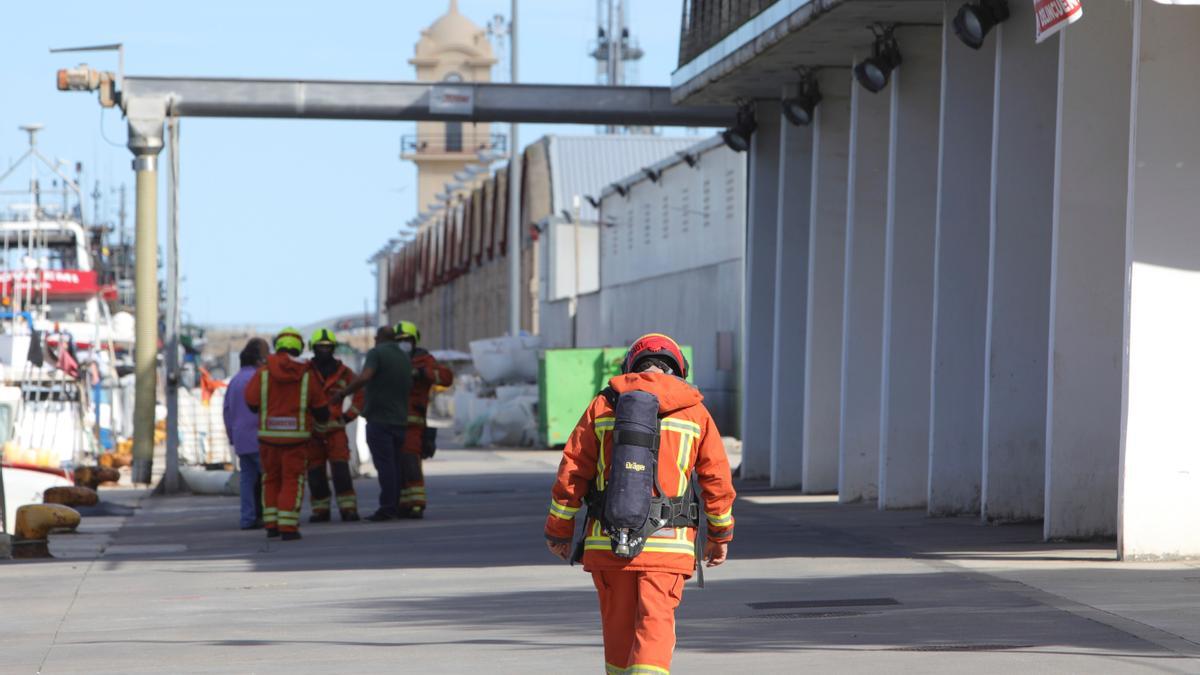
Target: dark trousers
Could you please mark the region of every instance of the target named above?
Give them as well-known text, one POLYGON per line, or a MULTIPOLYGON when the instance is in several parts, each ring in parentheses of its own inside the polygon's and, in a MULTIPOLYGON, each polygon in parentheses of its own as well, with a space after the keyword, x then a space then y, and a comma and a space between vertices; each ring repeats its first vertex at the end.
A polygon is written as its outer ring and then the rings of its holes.
POLYGON ((398 514, 403 477, 401 462, 406 426, 400 425, 382 424, 368 421, 366 428, 366 440, 377 472, 381 490, 380 497, 380 510, 393 515, 398 514))
POLYGON ((262 521, 262 485, 261 480, 262 466, 259 453, 238 455, 239 465, 240 517, 240 527, 250 527, 257 521, 262 521))

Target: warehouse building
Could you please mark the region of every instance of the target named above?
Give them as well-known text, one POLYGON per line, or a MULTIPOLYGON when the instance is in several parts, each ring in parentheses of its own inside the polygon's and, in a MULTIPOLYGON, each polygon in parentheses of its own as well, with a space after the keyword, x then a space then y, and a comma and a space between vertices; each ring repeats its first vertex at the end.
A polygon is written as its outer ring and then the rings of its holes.
POLYGON ((730 145, 749 150, 742 419, 745 475, 889 508, 925 508, 930 515, 974 515, 986 522, 1042 521, 1046 539, 1118 536, 1118 553, 1126 560, 1200 556, 1200 385, 1200 327, 1194 307, 1200 294, 1200 250, 1194 216, 1200 209, 1200 137, 1194 133, 1200 98, 1192 76, 1200 62, 1200 7, 1149 0, 1112 1, 1029 0, 802 0, 756 1, 686 0, 673 94, 677 101, 742 103, 741 119, 725 134, 730 145))
POLYGON ((745 221, 745 156, 727 149, 717 136, 678 150, 605 186, 600 192, 598 221, 560 219, 553 225, 560 234, 560 260, 571 260, 575 235, 585 244, 579 250, 594 251, 594 259, 584 255, 580 266, 562 266, 564 277, 559 285, 550 284, 544 317, 559 316, 558 331, 544 321, 542 339, 552 346, 624 346, 649 330, 665 332, 693 349, 692 375, 723 434, 739 436, 738 407, 743 264, 745 221), (595 284, 573 299, 570 294, 574 268, 580 270, 582 278, 595 284))

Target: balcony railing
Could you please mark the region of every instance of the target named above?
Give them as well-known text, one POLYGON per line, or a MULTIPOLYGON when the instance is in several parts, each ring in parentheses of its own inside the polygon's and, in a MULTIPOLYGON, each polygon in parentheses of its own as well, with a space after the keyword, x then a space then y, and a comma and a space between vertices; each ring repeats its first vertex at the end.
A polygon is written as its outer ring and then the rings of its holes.
POLYGON ((683 7, 678 65, 682 66, 688 63, 773 4, 777 0, 684 0, 683 7))
POLYGON ((505 134, 464 131, 460 133, 404 135, 401 139, 401 155, 408 155, 460 153, 474 154, 482 150, 492 150, 503 153, 507 151, 507 138, 505 134))

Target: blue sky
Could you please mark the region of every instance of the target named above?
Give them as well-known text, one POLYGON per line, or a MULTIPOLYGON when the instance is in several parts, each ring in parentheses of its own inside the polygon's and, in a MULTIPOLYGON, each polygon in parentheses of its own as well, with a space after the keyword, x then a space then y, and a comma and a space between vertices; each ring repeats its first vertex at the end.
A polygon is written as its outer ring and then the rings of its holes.
MULTIPOLYGON (((365 259, 415 213, 415 173, 411 165, 398 160, 400 135, 414 132, 412 123, 372 122, 184 119, 181 124, 181 244, 186 318, 207 324, 305 324, 340 313, 361 311, 365 299, 374 302, 374 286, 365 259)), ((117 110, 102 111, 93 95, 55 91, 54 71, 84 61, 104 69, 116 70, 116 54, 48 54, 48 47, 124 42, 128 74, 407 80, 415 78, 408 60, 420 30, 445 11, 449 0, 242 2, 167 3, 61 0, 50 8, 35 2, 5 3, 0 55, 0 168, 24 152, 26 140, 17 126, 35 121, 47 125, 39 143, 47 156, 84 162, 86 193, 98 178, 105 193, 103 209, 115 219, 117 185, 129 183, 129 222, 132 229, 132 176, 124 124, 117 110)), ((585 53, 595 33, 595 3, 591 0, 522 0, 519 65, 522 82, 593 83, 596 65, 585 53)), ((680 0, 629 0, 632 29, 647 54, 638 67, 638 83, 667 85, 677 57, 680 0)), ((460 10, 481 25, 495 14, 508 14, 509 0, 460 0, 460 10)), ((547 133, 592 133, 593 127, 524 125, 520 136, 525 144, 547 133)))

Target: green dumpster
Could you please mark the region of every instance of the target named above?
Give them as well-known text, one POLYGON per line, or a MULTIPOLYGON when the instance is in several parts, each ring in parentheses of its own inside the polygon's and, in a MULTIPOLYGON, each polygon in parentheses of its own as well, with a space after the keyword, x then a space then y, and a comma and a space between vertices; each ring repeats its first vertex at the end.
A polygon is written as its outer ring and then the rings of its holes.
MULTIPOLYGON (((541 437, 547 446, 556 447, 563 446, 590 402, 612 377, 620 374, 620 367, 626 351, 624 347, 557 349, 545 350, 539 362, 539 429, 541 437)), ((690 346, 681 346, 685 358, 691 361, 693 352, 690 346)), ((693 381, 689 371, 688 381, 693 381)))

